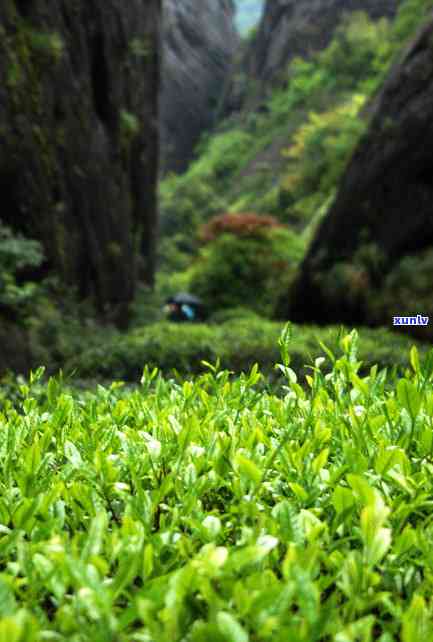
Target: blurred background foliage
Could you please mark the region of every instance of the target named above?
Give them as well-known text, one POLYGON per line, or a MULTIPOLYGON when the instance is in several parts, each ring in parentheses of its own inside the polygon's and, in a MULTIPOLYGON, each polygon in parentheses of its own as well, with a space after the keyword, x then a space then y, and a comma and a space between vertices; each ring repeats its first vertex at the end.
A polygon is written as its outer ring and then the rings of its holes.
MULTIPOLYGON (((168 175, 160 181, 160 220, 156 288, 152 291, 144 285, 138 289, 133 308, 130 334, 122 335, 109 324, 101 323, 90 301, 79 301, 75 292, 54 278, 42 279, 45 258, 37 241, 16 236, 7 228, 0 225, 0 312, 3 318, 13 318, 27 330, 35 363, 45 363, 51 371, 66 365, 85 376, 137 377, 144 361, 189 372, 200 356, 209 360, 221 355, 227 367, 236 368, 237 360, 248 368, 247 359, 273 361, 277 332, 271 322, 277 318, 278 302, 286 295, 316 229, 334 199, 342 172, 368 123, 368 101, 379 89, 384 77, 433 4, 433 0, 405 0, 394 21, 373 21, 362 11, 345 17, 328 47, 308 60, 294 59, 257 111, 241 110, 216 123, 214 130, 203 135, 193 160, 185 173, 168 175), (167 296, 186 289, 203 298, 209 313, 209 326, 173 328, 164 321, 162 307, 167 296), (231 349, 225 333, 232 333, 231 349), (112 356, 104 359, 106 349, 112 356)), ((337 299, 340 289, 348 290, 374 324, 391 301, 401 307, 401 314, 411 314, 416 303, 428 302, 433 255, 430 251, 405 259, 395 266, 383 284, 384 296, 374 296, 380 275, 381 257, 373 243, 366 242, 351 265, 339 264, 327 275, 329 296, 337 299)), ((387 360, 400 338, 386 330, 376 335, 383 344, 374 349, 369 343, 373 360, 387 360)), ((247 92, 254 96, 255 84, 247 80, 247 92)))
MULTIPOLYGON (((273 315, 272 306, 278 298, 276 291, 291 281, 293 269, 300 261, 318 225, 333 201, 340 178, 353 151, 368 124, 368 102, 381 85, 390 66, 422 20, 427 8, 433 5, 430 0, 406 0, 393 23, 385 19, 373 21, 363 11, 346 15, 329 46, 308 60, 298 58, 292 61, 283 77, 258 111, 253 112, 246 110, 233 114, 218 124, 214 132, 205 134, 196 150, 196 158, 183 175, 170 175, 161 182, 161 241, 159 251, 160 281, 166 290, 172 274, 173 287, 191 285, 214 305, 225 307, 243 305, 250 299, 250 283, 265 284, 273 280, 267 271, 270 265, 281 265, 273 296, 266 288, 262 301, 253 303, 254 309, 269 317, 273 315), (281 250, 283 243, 272 242, 268 234, 253 241, 247 237, 225 238, 205 247, 200 244, 200 229, 216 216, 247 212, 272 217, 287 227, 278 236, 286 239, 286 251, 281 250), (270 260, 263 263, 261 256, 266 255, 270 260), (259 242, 264 252, 257 251, 259 242)), ((349 280, 365 285, 371 281, 361 279, 358 269, 353 269, 349 280)), ((254 83, 250 83, 248 91, 255 92, 254 83)))

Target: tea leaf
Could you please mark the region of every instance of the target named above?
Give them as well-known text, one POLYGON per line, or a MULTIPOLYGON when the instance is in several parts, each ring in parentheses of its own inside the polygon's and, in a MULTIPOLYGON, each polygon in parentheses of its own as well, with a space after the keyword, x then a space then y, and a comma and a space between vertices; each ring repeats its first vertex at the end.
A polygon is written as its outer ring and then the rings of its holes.
POLYGON ((249 637, 247 633, 234 617, 228 612, 220 611, 217 615, 217 622, 220 632, 224 635, 226 639, 232 642, 249 642, 249 637))

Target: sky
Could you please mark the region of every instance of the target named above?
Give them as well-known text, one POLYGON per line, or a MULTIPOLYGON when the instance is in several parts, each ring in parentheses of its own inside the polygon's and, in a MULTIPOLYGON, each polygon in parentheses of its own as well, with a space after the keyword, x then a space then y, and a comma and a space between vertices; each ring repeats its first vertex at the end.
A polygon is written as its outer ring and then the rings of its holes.
POLYGON ((249 29, 257 24, 261 15, 263 4, 263 0, 235 0, 238 7, 236 22, 241 33, 246 33, 249 29))

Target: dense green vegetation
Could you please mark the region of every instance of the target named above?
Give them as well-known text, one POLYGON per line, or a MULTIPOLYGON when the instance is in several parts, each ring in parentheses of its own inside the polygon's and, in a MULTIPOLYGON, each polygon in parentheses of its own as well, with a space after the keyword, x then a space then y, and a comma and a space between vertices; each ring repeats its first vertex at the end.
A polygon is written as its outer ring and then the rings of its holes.
POLYGON ((156 371, 144 370, 139 389, 126 392, 119 382, 87 393, 73 393, 57 378, 42 386, 39 371, 19 386, 15 395, 0 395, 0 642, 38 642, 46 639, 73 642, 200 642, 324 641, 347 642, 374 640, 412 642, 433 639, 432 610, 432 536, 431 515, 433 436, 433 352, 421 360, 415 347, 410 353, 411 368, 397 382, 376 367, 360 375, 355 331, 341 338, 339 351, 313 361, 306 387, 300 386, 289 359, 295 344, 287 327, 280 337, 281 361, 279 368, 286 381, 285 395, 277 397, 259 387, 262 376, 256 367, 237 378, 213 367, 194 381, 178 382, 162 378, 156 371))
MULTIPOLYGON (((120 379, 136 384, 139 380, 144 367, 159 368, 164 375, 181 377, 201 374, 204 368, 202 361, 215 363, 218 359, 222 367, 238 374, 258 362, 270 385, 280 385, 274 365, 278 358, 277 340, 283 324, 263 317, 263 301, 273 301, 287 283, 276 274, 282 264, 274 265, 275 256, 281 253, 280 259, 295 261, 301 249, 287 230, 281 229, 271 218, 252 216, 248 218, 234 216, 217 219, 203 229, 208 245, 191 275, 196 279, 197 290, 209 303, 208 324, 176 324, 165 321, 163 311, 164 298, 173 291, 173 275, 161 276, 158 289, 151 295, 143 288, 134 304, 131 328, 126 334, 107 324, 101 324, 90 301, 79 301, 73 292, 51 277, 36 283, 27 280, 27 270, 37 269, 44 258, 39 244, 12 235, 4 228, 0 251, 3 268, 0 312, 25 332, 31 345, 31 365, 44 364, 49 375, 61 369, 73 380, 92 382, 120 379), (224 282, 224 269, 233 269, 238 264, 239 280, 224 282), (257 299, 257 284, 266 277, 271 279, 272 283, 263 282, 268 298, 257 299), (247 279, 242 261, 246 252, 251 252, 250 262, 253 269, 247 279), (235 306, 238 288, 243 288, 242 306, 235 306), (261 262, 257 260, 257 252, 264 252, 261 262), (227 225, 236 233, 227 234, 227 225), (249 228, 245 230, 245 220, 249 221, 249 228), (268 241, 262 237, 270 234, 268 241), (214 281, 219 274, 221 281, 214 281)), ((408 364, 406 355, 410 345, 409 338, 386 329, 362 329, 360 348, 365 370, 376 362, 382 367, 395 367, 400 374, 408 364)), ((317 352, 319 340, 334 346, 340 331, 337 327, 322 328, 295 326, 292 352, 293 368, 301 375, 305 374, 305 366, 317 352)), ((7 387, 14 380, 8 375, 0 384, 7 387)), ((425 353, 426 344, 417 343, 420 352, 425 353)), ((397 289, 397 283, 390 280, 390 285, 397 289)), ((418 283, 418 288, 427 288, 426 284, 418 283)), ((15 348, 18 352, 23 346, 18 343, 15 348)), ((12 339, 5 334, 5 341, 12 339)))
MULTIPOLYGON (((167 284, 174 272, 173 287, 194 285, 194 272, 202 265, 203 252, 218 255, 219 247, 200 249, 200 227, 219 214, 252 212, 274 216, 292 232, 292 240, 287 240, 288 256, 280 272, 280 283, 289 284, 319 223, 334 199, 340 178, 356 144, 368 124, 368 112, 364 110, 369 98, 378 90, 390 66, 433 4, 430 0, 407 0, 401 7, 395 21, 391 23, 385 19, 375 22, 362 12, 352 14, 341 24, 328 48, 308 60, 295 59, 275 83, 275 88, 262 103, 259 111, 245 110, 223 121, 212 135, 206 135, 197 149, 197 158, 183 175, 171 175, 161 183, 161 211, 160 282, 167 284)), ((359 266, 339 266, 338 279, 330 278, 329 288, 337 298, 339 284, 355 297, 361 296, 373 304, 367 315, 372 324, 379 316, 373 281, 381 261, 369 239, 360 253, 359 266)), ((396 274, 390 277, 382 307, 397 294, 399 273, 412 266, 397 266, 396 274)), ((229 283, 228 266, 222 264, 206 277, 219 283, 223 271, 229 283)), ((237 290, 237 300, 232 305, 245 305, 246 286, 237 290)), ((246 93, 253 99, 256 88, 253 80, 246 79, 246 93)), ((244 261, 245 273, 251 273, 251 263, 246 250, 244 261)), ((425 297, 425 286, 419 283, 415 290, 425 297)), ((262 313, 273 316, 268 305, 263 302, 262 313)), ((409 309, 408 299, 401 296, 402 308, 409 309)), ((236 251, 239 260, 243 261, 239 245, 236 251)), ((412 282, 416 282, 416 270, 413 265, 412 282)))
MULTIPOLYGON (((215 364, 218 359, 222 367, 239 375, 257 362, 270 384, 276 383, 277 375, 274 366, 279 357, 277 341, 284 324, 263 319, 246 309, 236 308, 225 315, 218 313, 214 318, 216 322, 207 324, 178 324, 162 321, 132 330, 126 335, 116 334, 69 358, 64 365, 68 374, 74 372, 76 378, 108 380, 114 378, 134 383, 138 382, 145 366, 152 369, 156 366, 166 377, 176 372, 181 377, 200 374, 206 369, 202 361, 215 364)), ((364 372, 376 363, 402 374, 408 365, 407 355, 411 342, 405 337, 384 329, 362 329, 360 343, 360 355, 364 372)), ((306 373, 305 367, 320 350, 319 341, 333 346, 337 344, 341 328, 329 326, 325 328, 294 326, 291 350, 292 366, 300 377, 306 373)), ((418 347, 421 354, 425 353, 428 345, 419 343, 418 347)))
MULTIPOLYGON (((166 376, 186 377, 203 373, 203 360, 213 364, 219 361, 222 367, 237 374, 248 370, 256 361, 272 386, 280 387, 280 380, 274 366, 278 358, 277 340, 283 326, 282 322, 272 321, 254 312, 254 289, 251 283, 251 301, 244 297, 243 306, 210 308, 207 323, 189 323, 179 324, 166 321, 163 312, 164 294, 168 295, 173 287, 173 278, 169 277, 151 297, 146 289, 140 293, 134 307, 131 327, 128 332, 122 332, 108 324, 101 324, 90 301, 80 302, 54 280, 47 279, 37 286, 24 283, 16 288, 20 296, 12 307, 9 300, 5 310, 28 335, 31 346, 31 365, 44 364, 48 375, 53 375, 61 369, 70 380, 90 385, 100 381, 122 380, 135 384, 139 381, 144 367, 157 368, 166 376)), ((368 370, 374 363, 394 369, 400 376, 408 365, 407 352, 413 340, 384 328, 369 329, 363 328, 360 332, 360 355, 363 362, 363 370, 368 370)), ((305 366, 317 352, 320 340, 334 347, 342 330, 338 327, 293 326, 292 365, 300 377, 306 373, 305 366)), ((220 237, 231 251, 237 247, 230 235, 220 237)), ((0 386, 9 386, 15 379, 9 375, 0 380, 0 386)), ((237 289, 222 288, 221 292, 235 297, 237 289)), ((428 344, 415 342, 421 354, 425 353, 428 344)), ((228 259, 238 260, 238 254, 228 253, 228 259)), ((16 345, 16 350, 22 349, 22 345, 16 345)), ((276 291, 270 288, 270 296, 276 291)))
POLYGON ((11 229, 3 225, 0 220, 0 307, 9 311, 21 309, 33 301, 36 294, 37 288, 35 283, 24 279, 16 280, 22 270, 40 267, 43 259, 43 253, 40 244, 33 240, 29 240, 14 234, 11 229))
MULTIPOLYGON (((0 223, 0 332, 9 341, 9 327, 18 327, 31 346, 31 364, 45 364, 27 377, 9 374, 0 378, 0 642, 374 642, 433 642, 433 550, 432 546, 433 444, 433 349, 384 327, 348 332, 348 328, 293 326, 276 320, 279 300, 285 297, 313 233, 335 195, 341 173, 367 122, 362 111, 432 0, 406 0, 394 24, 370 22, 361 12, 342 25, 329 47, 309 61, 296 59, 257 112, 234 114, 201 140, 195 161, 183 176, 169 175, 161 184, 162 220, 156 290, 139 289, 133 308, 129 331, 122 332, 100 319, 93 306, 52 274, 39 244, 14 234, 0 223), (207 323, 169 323, 161 310, 166 296, 188 287, 203 298, 208 312, 207 323)), ((379 319, 392 301, 402 300, 401 315, 431 299, 431 251, 403 260, 386 278, 381 297, 368 297, 383 260, 373 242, 367 241, 350 264, 337 264, 326 283, 330 299, 345 289, 379 319)), ((135 125, 124 110, 121 125, 131 133, 135 125)))
MULTIPOLYGON (((199 373, 200 358, 213 362, 219 357, 225 368, 238 372, 258 360, 265 371, 271 371, 275 358, 275 338, 281 326, 265 319, 275 318, 280 300, 284 300, 316 227, 332 201, 344 166, 367 121, 359 116, 369 96, 379 87, 388 68, 431 4, 429 0, 408 0, 403 4, 395 23, 371 22, 363 13, 355 14, 341 26, 329 47, 310 60, 294 60, 259 112, 241 112, 220 124, 217 131, 204 137, 197 151, 197 158, 184 175, 167 177, 161 184, 161 236, 159 246, 159 269, 155 293, 141 288, 134 304, 130 333, 122 334, 108 324, 101 325, 90 301, 79 302, 73 291, 51 276, 37 286, 31 281, 43 262, 41 247, 32 241, 15 237, 3 226, 0 231, 1 314, 14 319, 26 331, 32 351, 32 365, 44 364, 50 374, 62 367, 82 378, 123 378, 136 382, 145 363, 160 367, 166 374, 175 367, 180 374, 199 373), (210 326, 178 328, 163 324, 162 307, 166 296, 188 288, 203 297, 209 312, 210 326), (231 217, 237 224, 208 237, 206 230, 231 217), (268 228, 251 225, 252 220, 270 221, 269 214, 275 218, 268 228)), ((382 261, 373 243, 367 242, 351 264, 337 264, 324 285, 336 301, 341 291, 347 292, 363 306, 368 306, 372 325, 394 301, 401 300, 401 314, 411 314, 421 301, 429 302, 430 294, 429 275, 430 252, 403 261, 388 276, 381 296, 371 296, 382 261)), ((408 345, 388 331, 383 331, 376 346, 369 338, 365 362, 401 366, 405 351, 394 347, 408 345)), ((311 334, 328 338, 328 329, 298 329, 297 336, 299 368, 308 360, 311 334)), ((255 91, 250 81, 248 91, 255 91)))

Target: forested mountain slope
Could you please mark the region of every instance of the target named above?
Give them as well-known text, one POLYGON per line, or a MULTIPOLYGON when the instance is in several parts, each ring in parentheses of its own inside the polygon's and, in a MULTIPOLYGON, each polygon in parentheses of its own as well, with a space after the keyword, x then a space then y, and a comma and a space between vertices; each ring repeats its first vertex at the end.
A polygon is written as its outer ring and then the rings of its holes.
POLYGON ((45 266, 55 271, 61 280, 77 288, 81 297, 94 297, 102 314, 112 307, 112 317, 124 323, 127 319, 126 309, 134 294, 139 258, 142 278, 152 283, 156 217, 156 186, 158 171, 158 117, 160 0, 141 0, 86 1, 11 0, 0 4, 0 179, 1 207, 0 222, 41 241, 46 257, 45 266))
POLYGON ((162 167, 163 171, 183 171, 187 166, 200 136, 213 125, 215 112, 221 98, 221 90, 231 69, 235 52, 239 44, 239 39, 234 20, 234 6, 232 0, 163 0, 163 65, 161 95, 161 133, 162 167))
MULTIPOLYGON (((235 97, 231 93, 230 117, 222 120, 213 134, 209 134, 202 140, 197 159, 183 174, 166 179, 161 185, 161 220, 163 236, 178 234, 190 237, 198 222, 220 212, 256 211, 271 214, 286 222, 303 229, 330 197, 335 184, 335 167, 331 168, 333 161, 340 167, 363 125, 355 120, 361 104, 381 82, 393 56, 412 29, 405 27, 404 34, 393 33, 390 22, 384 19, 373 21, 364 13, 356 12, 343 16, 328 47, 308 59, 286 60, 285 81, 272 90, 259 109, 244 104, 242 91, 235 97), (315 175, 306 181, 298 180, 297 176, 313 172, 313 168, 304 169, 299 154, 302 148, 301 141, 314 128, 323 133, 316 137, 319 148, 326 133, 336 130, 338 147, 332 157, 323 149, 314 151, 315 175), (319 171, 324 178, 328 170, 332 176, 320 190, 317 185, 319 171), (313 121, 309 122, 309 114, 314 114, 313 121), (319 124, 319 114, 324 114, 319 124)), ((247 74, 238 74, 236 80, 247 92, 257 79, 247 74)), ((246 46, 254 51, 254 40, 246 46)), ((409 10, 410 22, 416 11, 409 10)), ((406 16, 403 11, 401 20, 406 24, 406 16)))
MULTIPOLYGON (((423 314, 432 317, 433 309, 431 294, 433 254, 433 218, 431 206, 433 198, 433 16, 432 14, 400 61, 394 66, 378 96, 371 107, 372 118, 367 132, 359 144, 341 180, 335 201, 320 227, 302 266, 288 313, 291 318, 304 321, 335 321, 391 323, 393 316, 423 314)), ((417 329, 424 337, 433 336, 431 327, 417 329)))
POLYGON ((392 19, 401 0, 267 0, 264 7, 263 15, 256 34, 247 46, 243 57, 234 71, 232 82, 226 98, 228 110, 233 100, 232 91, 237 95, 239 91, 239 75, 244 75, 243 86, 243 106, 249 108, 256 106, 264 96, 268 95, 270 89, 285 82, 286 78, 285 72, 290 61, 297 56, 307 59, 315 52, 323 50, 330 42, 337 26, 340 24, 345 15, 358 11, 365 11, 374 21, 384 16, 392 19))
MULTIPOLYGON (((240 287, 237 296, 232 292, 231 304, 254 308, 272 293, 284 292, 277 312, 284 317, 290 315, 286 285, 295 279, 298 267, 318 227, 335 199, 345 168, 377 109, 374 97, 394 95, 396 103, 372 131, 371 145, 351 179, 339 217, 331 227, 337 244, 337 255, 329 247, 329 254, 334 260, 342 247, 354 248, 364 225, 358 206, 351 210, 353 194, 362 193, 364 203, 375 198, 381 215, 376 218, 374 206, 369 209, 371 219, 370 236, 377 231, 398 254, 404 243, 425 216, 409 213, 409 193, 421 212, 429 199, 428 159, 431 150, 420 142, 430 114, 428 51, 420 52, 417 44, 405 64, 386 81, 391 68, 399 69, 398 64, 421 24, 426 21, 433 4, 430 0, 404 0, 398 5, 395 17, 374 19, 365 12, 356 11, 342 15, 327 46, 306 58, 294 57, 256 110, 255 105, 238 104, 229 117, 220 122, 216 130, 202 139, 197 158, 183 175, 173 176, 161 183, 161 242, 159 256, 163 282, 174 287, 194 287, 218 307, 222 297, 205 284, 204 273, 208 283, 233 283, 242 275, 254 274, 253 259, 241 258, 242 243, 233 246, 231 252, 220 244, 208 245, 203 240, 203 225, 210 221, 220 225, 235 225, 238 235, 258 215, 272 215, 292 235, 285 245, 285 259, 279 248, 274 261, 281 269, 262 292, 254 279, 240 287), (380 174, 394 153, 396 164, 388 180, 380 174), (397 201, 400 188, 403 192, 408 191, 400 205, 407 208, 401 223, 397 201), (239 259, 232 275, 226 267, 232 255, 239 259), (358 170, 362 176, 359 186, 355 185, 358 170), (381 127, 388 132, 389 139, 380 134, 381 127), (419 108, 415 95, 407 94, 413 89, 418 94, 419 108), (374 187, 367 182, 368 177, 375 181, 374 187), (227 218, 214 218, 227 212, 227 218), (379 151, 385 139, 386 149, 379 151)), ((427 276, 430 259, 428 255, 412 257, 401 265, 401 273, 394 272, 387 286, 387 295, 374 298, 367 287, 364 272, 357 269, 343 276, 332 273, 324 296, 335 300, 334 320, 355 319, 369 323, 392 323, 389 305, 386 315, 379 308, 391 300, 404 300, 403 310, 428 314, 428 307, 422 303, 432 279, 427 276), (367 313, 339 317, 339 291, 359 302, 359 292, 381 304, 367 313), (424 261, 423 277, 418 280, 418 261, 424 261)), ((371 239, 363 240, 362 263, 372 266, 371 278, 375 284, 384 266, 381 253, 371 239)), ((296 313, 302 319, 303 287, 297 290, 296 313)), ((314 319, 326 321, 327 306, 318 306, 314 319)), ((414 251, 421 248, 418 241, 430 242, 425 222, 425 234, 412 246, 414 251)), ((389 4, 382 3, 383 13, 394 13, 389 4)), ((305 296, 312 305, 316 300, 307 288, 305 296)), ((327 237, 322 236, 321 251, 327 252, 327 237)), ((311 8, 314 3, 296 4, 298 12, 302 5, 311 8)))

